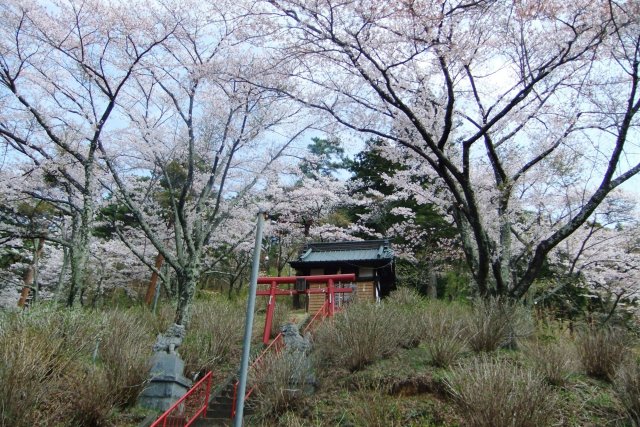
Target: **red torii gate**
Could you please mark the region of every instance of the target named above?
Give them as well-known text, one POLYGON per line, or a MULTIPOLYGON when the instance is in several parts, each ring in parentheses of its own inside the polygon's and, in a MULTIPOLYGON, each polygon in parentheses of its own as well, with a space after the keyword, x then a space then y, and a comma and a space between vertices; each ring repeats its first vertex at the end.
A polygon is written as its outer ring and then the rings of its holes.
POLYGON ((338 288, 334 287, 334 282, 339 281, 347 281, 354 282, 356 279, 356 275, 352 273, 350 274, 318 275, 312 276, 265 277, 258 277, 257 284, 270 285, 269 290, 257 290, 255 295, 262 296, 269 296, 263 338, 263 344, 269 344, 270 333, 275 307, 276 299, 275 297, 279 295, 324 294, 327 301, 328 312, 328 316, 333 316, 335 309, 335 293, 350 293, 354 290, 351 288, 338 288), (326 288, 309 289, 299 290, 295 289, 285 290, 277 288, 279 284, 294 284, 303 279, 307 284, 314 283, 327 283, 326 288))

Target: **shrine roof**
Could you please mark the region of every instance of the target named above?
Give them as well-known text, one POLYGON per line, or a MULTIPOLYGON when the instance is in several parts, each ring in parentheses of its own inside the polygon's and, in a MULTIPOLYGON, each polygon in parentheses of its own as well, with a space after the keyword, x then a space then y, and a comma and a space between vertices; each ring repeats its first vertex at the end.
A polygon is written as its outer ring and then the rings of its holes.
POLYGON ((294 267, 305 264, 318 263, 347 262, 370 261, 379 261, 388 262, 394 258, 394 252, 391 248, 388 240, 351 241, 311 243, 306 245, 302 252, 296 260, 290 263, 294 267))

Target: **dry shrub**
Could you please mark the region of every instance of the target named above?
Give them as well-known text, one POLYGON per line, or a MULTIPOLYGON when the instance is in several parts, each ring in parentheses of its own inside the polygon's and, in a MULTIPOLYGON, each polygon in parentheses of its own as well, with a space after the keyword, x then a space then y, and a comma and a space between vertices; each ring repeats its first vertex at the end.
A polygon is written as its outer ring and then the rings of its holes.
POLYGON ((354 371, 360 369, 376 360, 389 355, 396 351, 405 338, 397 332, 398 326, 405 319, 399 318, 399 310, 391 309, 387 306, 361 302, 350 304, 349 308, 337 314, 333 319, 325 321, 317 328, 314 337, 314 345, 315 359, 320 366, 338 366, 354 371))
POLYGON ((629 345, 629 337, 626 331, 620 328, 614 327, 595 327, 591 326, 584 329, 578 336, 576 343, 579 358, 587 374, 593 377, 609 381, 613 380, 617 368, 623 361, 628 351, 629 345))
POLYGON ((302 352, 283 351, 265 359, 259 369, 252 371, 250 381, 255 390, 258 412, 263 417, 275 417, 299 406, 302 402, 304 397, 312 393, 313 383, 311 373, 311 365, 307 356, 302 352))
POLYGON ((114 404, 121 407, 131 406, 135 404, 149 377, 150 361, 150 353, 154 340, 150 327, 129 311, 111 311, 105 315, 105 328, 99 348, 99 359, 103 366, 108 386, 111 391, 114 404))
POLYGON ((87 365, 100 323, 81 310, 68 310, 60 312, 48 307, 34 307, 27 312, 5 315, 0 320, 0 417, 3 426, 25 426, 54 424, 59 425, 80 425, 71 422, 68 415, 69 393, 75 394, 81 391, 80 385, 74 379, 87 365))
POLYGON ((475 301, 467 320, 467 329, 469 345, 474 352, 489 352, 494 351, 501 347, 516 347, 518 339, 528 336, 534 331, 533 323, 529 312, 517 302, 498 298, 489 298, 475 301))
POLYGON ((45 399, 49 398, 48 380, 62 375, 66 361, 59 356, 59 341, 42 339, 42 340, 33 339, 33 336, 22 335, 18 329, 0 331, 0 418, 2 427, 36 425, 37 409, 45 399))
POLYGON ((185 362, 185 372, 192 374, 220 369, 224 365, 230 362, 240 350, 244 329, 244 312, 228 300, 217 299, 204 302, 197 301, 192 308, 192 315, 189 325, 189 330, 179 351, 185 362))
POLYGON ((415 309, 424 308, 425 300, 415 289, 407 287, 401 287, 391 292, 389 296, 385 302, 393 304, 397 304, 401 306, 404 306, 410 309, 415 309))
POLYGON ((388 311, 389 317, 395 318, 395 323, 389 325, 389 333, 397 335, 398 340, 398 345, 404 348, 410 348, 418 346, 420 342, 424 339, 425 333, 423 325, 423 321, 425 306, 425 300, 414 289, 403 287, 392 292, 389 297, 384 303, 385 305, 384 310, 388 311))
POLYGON ((55 400, 55 405, 45 411, 52 417, 47 424, 59 426, 104 426, 109 425, 108 420, 109 415, 116 403, 119 392, 110 387, 110 380, 108 372, 101 368, 88 363, 74 366, 56 386, 57 393, 51 397, 55 400))
POLYGON ((441 367, 446 367, 453 363, 465 347, 467 342, 466 331, 466 326, 463 315, 456 307, 433 301, 428 306, 424 316, 423 325, 427 348, 433 365, 441 367))
POLYGON ((147 378, 153 338, 152 327, 131 311, 120 310, 104 313, 79 309, 58 310, 54 307, 36 306, 27 311, 0 317, 0 413, 2 426, 13 426, 54 425, 59 426, 108 425, 110 414, 113 408, 133 405, 147 378), (98 338, 102 339, 99 345, 95 364, 92 357, 98 338))
POLYGON ((542 342, 536 341, 525 346, 525 353, 535 368, 545 379, 550 384, 557 386, 561 386, 565 385, 569 377, 575 370, 576 365, 575 354, 575 347, 568 343, 563 341, 542 342))
POLYGON ((445 379, 445 383, 466 425, 476 427, 536 427, 552 424, 556 399, 549 387, 541 376, 527 369, 486 357, 480 357, 468 365, 456 367, 445 379))
POLYGON ((634 426, 640 426, 640 367, 637 361, 633 360, 629 360, 621 365, 618 370, 614 379, 614 389, 625 409, 630 420, 634 426))
POLYGON ((176 311, 176 308, 173 304, 166 303, 157 305, 155 313, 150 310, 147 306, 135 306, 128 309, 128 311, 134 314, 136 318, 143 322, 146 328, 148 328, 152 331, 154 336, 167 330, 169 326, 173 323, 176 311))

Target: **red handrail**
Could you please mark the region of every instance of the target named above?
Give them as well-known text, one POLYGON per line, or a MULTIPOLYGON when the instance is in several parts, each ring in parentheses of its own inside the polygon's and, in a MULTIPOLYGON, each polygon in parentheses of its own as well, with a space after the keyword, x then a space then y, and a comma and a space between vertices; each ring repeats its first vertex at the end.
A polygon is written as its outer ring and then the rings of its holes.
MULTIPOLYGON (((264 350, 260 354, 252 363, 247 370, 255 369, 258 364, 272 348, 275 353, 280 351, 283 345, 283 336, 281 331, 264 350)), ((234 385, 234 390, 232 407, 231 416, 232 420, 235 416, 237 395, 237 391, 239 384, 239 380, 237 380, 234 385)), ((255 387, 252 387, 246 392, 245 397, 245 402, 249 398, 253 391, 255 387)))
POLYGON ((307 324, 303 330, 303 334, 311 330, 311 327, 321 314, 322 318, 323 318, 327 316, 327 311, 328 301, 325 301, 321 307, 307 324))
POLYGON ((177 401, 154 422, 150 427, 188 427, 197 419, 201 416, 205 418, 207 407, 209 402, 212 379, 212 372, 210 371, 200 380, 183 396, 177 401))
MULTIPOLYGON (((276 354, 280 351, 284 345, 284 339, 282 333, 279 333, 273 340, 260 354, 253 362, 248 369, 255 369, 266 355, 272 348, 276 354)), ((319 317, 324 318, 330 316, 330 313, 328 308, 330 303, 327 299, 319 310, 318 310, 310 321, 303 330, 303 334, 310 330, 311 325, 315 323, 319 317)), ((237 396, 237 391, 239 383, 238 379, 234 385, 233 401, 232 405, 231 418, 233 419, 235 415, 237 396)), ((245 394, 245 403, 256 387, 252 386, 245 394)))
MULTIPOLYGON (((273 340, 260 354, 253 362, 248 369, 255 369, 260 363, 271 349, 276 353, 278 353, 284 345, 283 336, 280 332, 273 340)), ((328 313, 327 314, 328 300, 324 303, 304 329, 302 333, 306 333, 309 330, 311 325, 321 316, 322 318, 327 317, 328 313)), ((234 383, 233 403, 231 417, 233 419, 235 415, 237 396, 237 389, 239 384, 239 380, 234 383)), ((252 386, 245 394, 245 403, 256 387, 252 386)))

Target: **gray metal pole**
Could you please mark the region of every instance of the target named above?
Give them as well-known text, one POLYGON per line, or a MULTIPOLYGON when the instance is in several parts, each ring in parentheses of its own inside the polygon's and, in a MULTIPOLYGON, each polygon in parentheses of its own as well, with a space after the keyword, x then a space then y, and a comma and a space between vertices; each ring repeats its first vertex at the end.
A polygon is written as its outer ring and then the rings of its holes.
POLYGON ((261 210, 258 213, 256 236, 251 274, 246 316, 242 358, 241 360, 240 375, 236 400, 236 408, 234 422, 234 427, 241 427, 243 420, 244 401, 246 389, 252 332, 253 321, 258 277, 261 248, 262 235, 265 212, 261 210))

